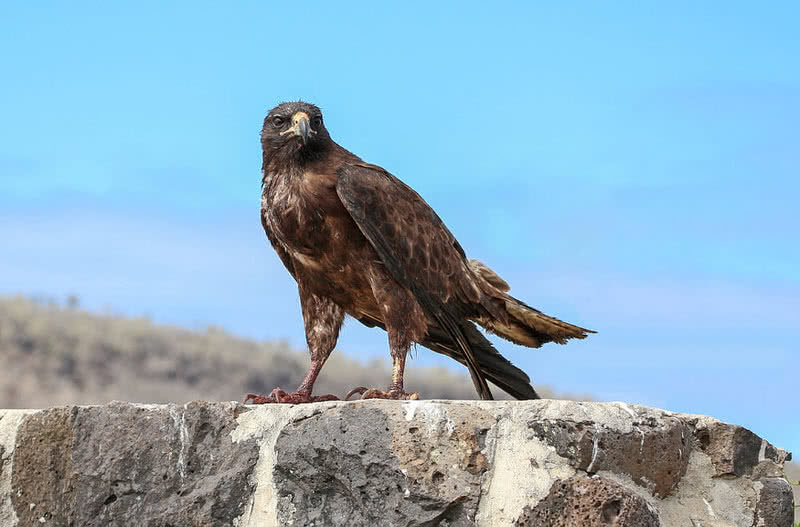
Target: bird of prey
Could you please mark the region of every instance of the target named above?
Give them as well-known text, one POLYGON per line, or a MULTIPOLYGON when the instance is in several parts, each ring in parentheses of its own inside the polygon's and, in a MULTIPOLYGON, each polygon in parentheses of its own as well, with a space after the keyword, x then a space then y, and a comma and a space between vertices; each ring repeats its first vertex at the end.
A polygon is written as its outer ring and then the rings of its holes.
POLYGON ((360 387, 349 392, 362 398, 417 399, 419 394, 404 391, 404 368, 410 345, 417 343, 465 364, 481 399, 493 399, 487 380, 517 399, 538 399, 527 375, 502 356, 474 324, 519 345, 536 348, 547 342, 565 343, 569 338, 585 338, 591 331, 549 316, 509 295, 509 285, 482 262, 468 259, 462 247, 431 207, 414 190, 381 167, 366 162, 331 140, 318 107, 302 101, 282 103, 269 111, 260 136, 263 156, 261 218, 268 240, 297 284, 312 365, 297 390, 290 393, 277 388, 268 396, 249 394, 245 400, 257 403, 302 403, 337 399, 334 395, 312 396, 313 384, 335 345, 346 313, 367 326, 385 329, 393 365, 392 378, 388 390, 360 387))

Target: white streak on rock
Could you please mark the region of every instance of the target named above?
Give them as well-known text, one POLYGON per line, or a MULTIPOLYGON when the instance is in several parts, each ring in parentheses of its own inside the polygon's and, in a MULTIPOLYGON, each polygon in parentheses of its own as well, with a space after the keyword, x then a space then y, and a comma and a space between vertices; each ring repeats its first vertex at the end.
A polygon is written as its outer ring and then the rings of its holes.
MULTIPOLYGON (((11 499, 11 481, 14 451, 17 432, 25 416, 35 412, 35 410, 0 410, 0 445, 3 450, 3 457, 0 461, 0 524, 4 527, 14 527, 19 523, 11 499)), ((18 490, 18 497, 22 492, 18 490)))
POLYGON ((252 407, 237 418, 237 426, 231 433, 231 441, 238 442, 255 438, 259 446, 259 457, 250 480, 255 483, 255 490, 246 511, 233 522, 234 527, 277 527, 291 523, 278 518, 278 498, 273 479, 273 468, 275 464, 275 444, 280 433, 286 425, 294 421, 312 416, 336 404, 336 402, 294 405, 264 405, 252 407))
POLYGON ((409 422, 418 418, 426 436, 437 436, 441 428, 450 436, 455 432, 455 424, 449 417, 446 409, 447 405, 433 400, 429 400, 421 401, 416 400, 412 401, 403 401, 401 404, 405 405, 405 419, 409 422))
POLYGON ((542 441, 530 437, 526 423, 541 410, 546 410, 551 405, 560 407, 560 401, 536 401, 535 410, 520 404, 495 402, 494 413, 499 417, 498 422, 486 436, 486 454, 491 467, 487 482, 482 485, 480 505, 474 523, 480 526, 513 526, 526 506, 533 507, 550 492, 553 482, 559 479, 567 479, 575 474, 575 470, 549 446, 542 441), (497 409, 502 403, 505 407, 502 412, 497 409))
POLYGON ((642 430, 637 427, 636 430, 641 434, 640 449, 640 450, 639 454, 641 458, 643 455, 643 449, 645 438, 645 434, 642 430))
POLYGON ((423 404, 423 401, 408 401, 406 404, 406 412, 405 417, 406 421, 413 421, 416 411, 419 406, 423 404))
POLYGON ((704 502, 707 508, 709 514, 712 519, 716 519, 716 515, 713 509, 708 501, 704 498, 703 497, 703 502, 704 502))
POLYGON ((178 407, 174 405, 169 405, 169 412, 179 436, 180 449, 178 453, 177 468, 181 479, 185 479, 185 454, 188 442, 188 432, 185 421, 186 405, 183 406, 180 412, 178 411, 178 407))
POLYGON ((618 402, 620 403, 617 403, 621 409, 628 413, 633 419, 637 419, 637 415, 636 414, 627 404, 623 402, 618 402))
POLYGON ((592 457, 590 463, 587 468, 587 472, 593 472, 593 467, 596 461, 599 449, 598 442, 599 444, 599 436, 597 427, 598 426, 594 425, 592 457))

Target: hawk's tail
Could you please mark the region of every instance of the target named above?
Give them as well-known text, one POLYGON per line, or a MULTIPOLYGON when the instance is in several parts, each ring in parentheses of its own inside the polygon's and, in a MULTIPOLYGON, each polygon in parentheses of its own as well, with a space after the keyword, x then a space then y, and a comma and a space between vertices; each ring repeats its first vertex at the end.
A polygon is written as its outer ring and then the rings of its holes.
MULTIPOLYGON (((523 371, 515 366, 498 352, 494 347, 470 321, 465 321, 460 324, 460 329, 467 338, 472 352, 481 374, 495 385, 515 398, 522 400, 540 398, 531 385, 528 375, 523 371)), ((448 333, 435 326, 429 326, 426 338, 422 343, 425 347, 448 356, 466 365, 464 354, 455 344, 448 333)))
POLYGON ((548 341, 564 345, 571 338, 582 339, 595 332, 560 320, 545 314, 508 294, 509 287, 507 283, 489 268, 477 260, 470 260, 470 268, 480 278, 482 288, 490 298, 494 308, 500 303, 502 312, 495 316, 490 315, 477 318, 474 320, 489 331, 517 344, 537 348, 548 341))

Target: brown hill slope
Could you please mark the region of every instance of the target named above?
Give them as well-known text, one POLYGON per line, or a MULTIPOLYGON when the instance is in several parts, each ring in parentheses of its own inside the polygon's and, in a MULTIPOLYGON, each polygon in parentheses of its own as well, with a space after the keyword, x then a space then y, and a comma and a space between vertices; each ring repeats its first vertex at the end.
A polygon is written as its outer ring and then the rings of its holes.
MULTIPOLYGON (((0 408, 41 407, 72 403, 77 404, 103 403, 114 399, 142 402, 183 402, 196 399, 219 400, 241 400, 245 392, 267 392, 277 385, 290 390, 298 385, 309 363, 307 352, 291 350, 286 343, 245 340, 216 329, 200 332, 153 324, 150 320, 91 314, 77 309, 19 298, 0 298, 0 408)), ((319 378, 315 392, 342 395, 354 386, 382 384, 389 380, 388 361, 360 362, 337 350, 319 378)), ((407 385, 426 398, 475 399, 476 394, 468 377, 442 368, 415 368, 411 365, 407 385)), ((542 396, 552 396, 552 391, 536 386, 542 396)))

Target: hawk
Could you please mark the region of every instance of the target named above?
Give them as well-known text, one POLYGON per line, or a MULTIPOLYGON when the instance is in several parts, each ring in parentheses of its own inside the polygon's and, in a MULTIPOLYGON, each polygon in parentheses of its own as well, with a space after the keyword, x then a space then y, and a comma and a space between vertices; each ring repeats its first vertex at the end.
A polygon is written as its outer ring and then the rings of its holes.
POLYGON ((517 399, 538 399, 527 375, 500 354, 475 325, 517 344, 536 348, 547 342, 565 343, 569 338, 584 338, 593 331, 553 318, 509 295, 509 285, 486 265, 467 257, 462 247, 431 207, 413 189, 381 167, 366 162, 331 139, 318 106, 301 101, 281 103, 270 111, 264 121, 260 139, 263 153, 261 223, 272 246, 297 284, 312 366, 295 392, 289 393, 277 388, 267 396, 248 394, 246 401, 257 403, 301 403, 338 399, 332 395, 312 396, 313 384, 335 346, 346 314, 366 325, 386 330, 393 367, 389 390, 360 387, 346 395, 360 394, 362 398, 417 399, 419 394, 404 391, 404 371, 408 349, 415 342, 464 364, 481 399, 493 399, 487 380, 517 399))

